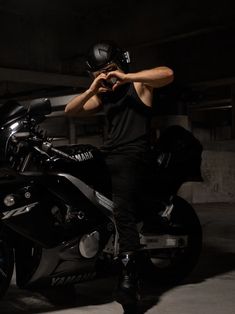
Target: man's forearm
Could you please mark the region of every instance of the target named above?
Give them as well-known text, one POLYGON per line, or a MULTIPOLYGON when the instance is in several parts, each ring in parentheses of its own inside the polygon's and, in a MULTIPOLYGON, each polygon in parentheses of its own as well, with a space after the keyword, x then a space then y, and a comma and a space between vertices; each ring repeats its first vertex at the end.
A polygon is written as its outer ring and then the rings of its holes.
POLYGON ((72 115, 77 114, 83 110, 84 108, 84 106, 90 98, 94 96, 94 92, 92 90, 88 89, 87 90, 83 92, 83 93, 79 95, 74 97, 67 105, 65 108, 65 113, 70 114, 72 115))
POLYGON ((174 78, 174 76, 173 72, 170 68, 166 67, 159 67, 155 68, 134 73, 127 73, 126 75, 126 79, 131 82, 140 82, 155 88, 164 86, 172 82, 174 78))

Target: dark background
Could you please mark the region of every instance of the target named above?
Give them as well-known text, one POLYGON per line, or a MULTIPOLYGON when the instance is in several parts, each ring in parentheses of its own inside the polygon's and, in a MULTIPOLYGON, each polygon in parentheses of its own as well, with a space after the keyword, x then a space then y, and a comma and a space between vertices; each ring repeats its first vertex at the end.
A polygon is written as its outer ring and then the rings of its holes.
POLYGON ((113 40, 130 51, 132 59, 132 71, 159 65, 168 65, 174 69, 177 84, 181 86, 187 86, 194 83, 224 79, 234 83, 235 69, 235 45, 234 41, 235 29, 235 5, 233 0, 217 1, 203 0, 205 1, 167 0, 161 1, 151 0, 141 1, 137 0, 117 1, 102 0, 98 1, 84 0, 69 0, 65 1, 47 0, 0 0, 0 7, 0 96, 1 100, 14 97, 36 97, 47 93, 62 94, 68 93, 76 88, 84 88, 87 84, 84 62, 84 56, 89 46, 98 40, 107 39, 113 40))

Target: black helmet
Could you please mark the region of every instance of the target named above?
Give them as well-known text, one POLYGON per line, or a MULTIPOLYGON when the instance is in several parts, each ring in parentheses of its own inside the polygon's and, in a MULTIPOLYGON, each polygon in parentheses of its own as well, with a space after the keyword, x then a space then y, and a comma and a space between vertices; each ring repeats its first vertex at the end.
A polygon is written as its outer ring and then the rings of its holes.
POLYGON ((86 63, 89 71, 93 72, 97 71, 112 62, 118 65, 124 72, 128 72, 128 64, 130 63, 130 59, 128 51, 125 51, 120 48, 115 44, 110 42, 101 42, 93 45, 89 50, 86 63))

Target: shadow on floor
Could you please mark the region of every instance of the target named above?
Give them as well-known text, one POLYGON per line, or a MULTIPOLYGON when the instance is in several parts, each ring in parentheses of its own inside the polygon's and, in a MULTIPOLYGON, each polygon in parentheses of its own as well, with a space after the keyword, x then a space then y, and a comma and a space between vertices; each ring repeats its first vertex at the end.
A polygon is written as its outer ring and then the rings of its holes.
MULTIPOLYGON (((34 291, 20 290, 15 286, 11 286, 7 294, 0 302, 0 310, 1 314, 15 314, 26 313, 30 314, 41 313, 59 310, 77 308, 77 310, 82 307, 92 305, 98 305, 113 302, 112 291, 115 284, 115 278, 107 278, 105 279, 100 279, 92 282, 88 282, 71 287, 55 288, 34 291)), ((196 268, 192 273, 181 285, 194 284, 198 284, 207 279, 235 270, 235 252, 225 252, 218 248, 209 246, 204 246, 200 260, 196 268)), ((160 297, 166 292, 173 288, 173 286, 163 287, 156 284, 145 283, 143 290, 139 313, 144 313, 149 309, 158 303, 160 297)))

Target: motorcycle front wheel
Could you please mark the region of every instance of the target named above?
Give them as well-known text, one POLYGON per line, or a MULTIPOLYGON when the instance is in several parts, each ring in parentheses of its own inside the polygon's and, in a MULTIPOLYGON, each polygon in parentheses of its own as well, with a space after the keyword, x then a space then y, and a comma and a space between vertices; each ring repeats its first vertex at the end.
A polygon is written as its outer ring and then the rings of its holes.
POLYGON ((202 244, 202 231, 200 222, 192 206, 183 199, 177 196, 173 199, 173 209, 169 223, 162 227, 160 233, 156 225, 156 235, 161 234, 175 235, 179 234, 187 240, 187 244, 181 247, 174 248, 152 249, 146 250, 146 252, 143 263, 142 272, 150 281, 154 280, 154 282, 161 284, 176 284, 181 281, 193 270, 197 263, 201 252, 202 244))
POLYGON ((13 272, 14 266, 14 258, 13 249, 7 245, 6 240, 5 242, 4 238, 0 237, 0 298, 2 298, 7 291, 9 287, 11 280, 13 272))

